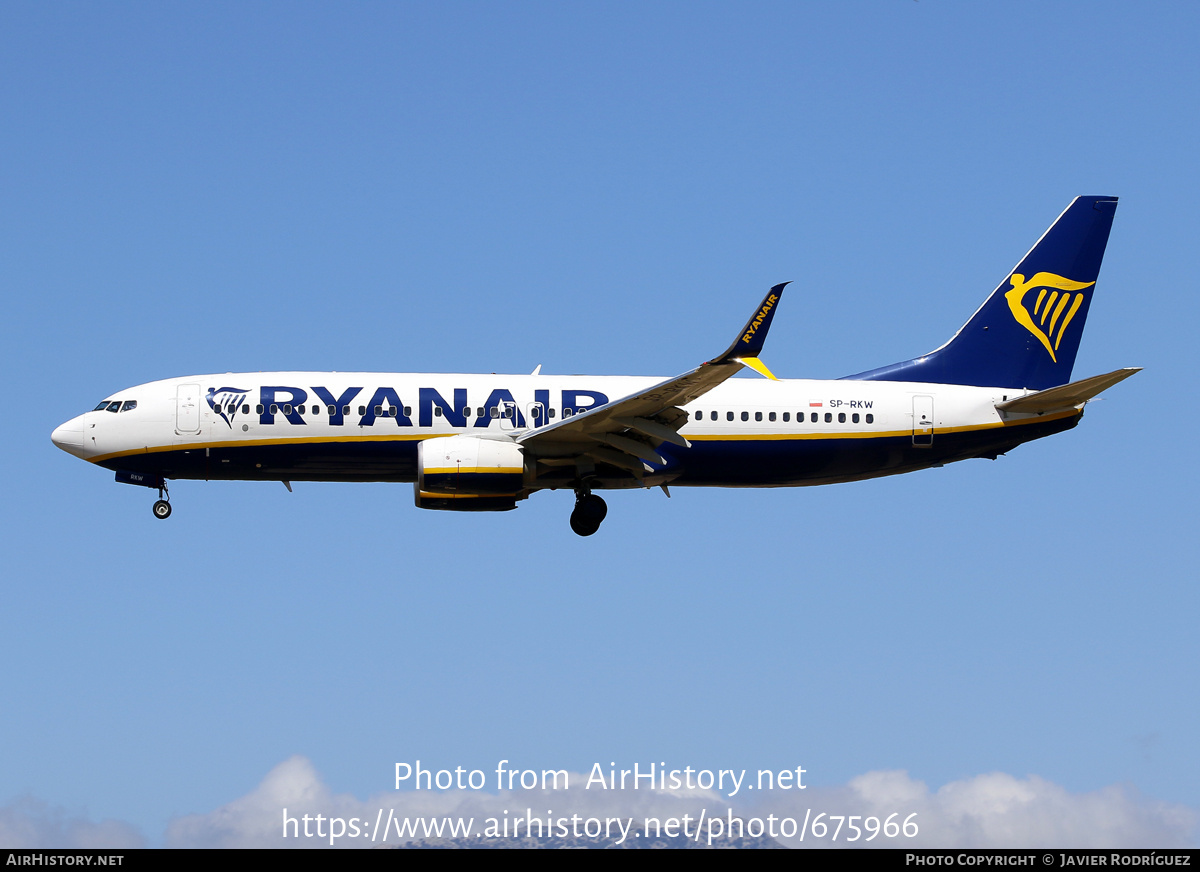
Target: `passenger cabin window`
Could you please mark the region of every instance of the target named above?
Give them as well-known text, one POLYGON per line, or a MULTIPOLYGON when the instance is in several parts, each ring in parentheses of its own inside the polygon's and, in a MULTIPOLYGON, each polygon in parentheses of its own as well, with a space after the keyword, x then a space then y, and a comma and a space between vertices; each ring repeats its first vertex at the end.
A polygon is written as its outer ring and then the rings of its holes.
POLYGON ((755 420, 756 422, 760 422, 763 420, 763 416, 761 412, 755 412, 755 420))
POLYGON ((710 414, 710 420, 715 421, 719 420, 718 419, 718 412, 714 410, 710 414))
POLYGON ((874 418, 873 414, 869 413, 865 415, 865 422, 869 424, 874 423, 874 418))
POLYGON ((824 418, 825 422, 828 423, 832 422, 832 413, 825 413, 824 418))
POLYGON ((790 421, 790 412, 783 412, 782 415, 782 419, 785 423, 790 421))
POLYGON ((742 411, 740 416, 742 421, 744 422, 749 420, 749 413, 746 411, 742 411))
POLYGON ((727 421, 733 421, 735 416, 734 417, 734 412, 730 411, 726 412, 726 417, 727 421))
POLYGON ((703 419, 703 411, 696 411, 694 414, 694 419, 698 421, 703 419))
POLYGON ((846 413, 838 413, 838 423, 846 423, 846 413))

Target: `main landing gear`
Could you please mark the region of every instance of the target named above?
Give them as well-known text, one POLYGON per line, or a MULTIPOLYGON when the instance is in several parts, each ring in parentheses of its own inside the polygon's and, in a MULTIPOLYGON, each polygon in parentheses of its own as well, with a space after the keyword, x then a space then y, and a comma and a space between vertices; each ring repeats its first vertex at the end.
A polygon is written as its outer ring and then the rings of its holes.
POLYGON ((570 524, 573 531, 580 536, 589 536, 595 533, 606 516, 607 508, 605 501, 600 497, 585 490, 577 490, 576 495, 576 502, 570 518, 570 524))
POLYGON ((169 500, 169 495, 164 481, 159 488, 159 493, 160 499, 153 504, 152 510, 155 517, 159 519, 166 519, 171 515, 172 509, 169 500))

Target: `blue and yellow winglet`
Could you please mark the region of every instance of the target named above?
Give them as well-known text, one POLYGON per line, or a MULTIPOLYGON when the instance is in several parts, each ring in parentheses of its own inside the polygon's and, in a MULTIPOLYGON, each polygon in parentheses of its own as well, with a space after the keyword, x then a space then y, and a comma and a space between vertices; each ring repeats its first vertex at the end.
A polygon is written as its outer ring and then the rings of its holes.
POLYGON ((709 365, 737 362, 750 367, 770 379, 777 380, 759 357, 783 290, 791 282, 783 282, 772 287, 754 314, 731 345, 723 355, 708 361, 709 365))

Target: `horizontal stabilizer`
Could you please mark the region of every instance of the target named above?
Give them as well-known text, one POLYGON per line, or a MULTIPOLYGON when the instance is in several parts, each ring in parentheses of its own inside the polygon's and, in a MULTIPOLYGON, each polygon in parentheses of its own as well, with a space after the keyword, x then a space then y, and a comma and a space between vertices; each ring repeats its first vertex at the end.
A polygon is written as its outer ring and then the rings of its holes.
POLYGON ((1140 371, 1140 367, 1118 369, 1110 373, 1091 377, 1027 395, 1018 399, 996 404, 998 410, 1008 413, 1033 413, 1042 414, 1076 407, 1095 397, 1103 391, 1140 371))

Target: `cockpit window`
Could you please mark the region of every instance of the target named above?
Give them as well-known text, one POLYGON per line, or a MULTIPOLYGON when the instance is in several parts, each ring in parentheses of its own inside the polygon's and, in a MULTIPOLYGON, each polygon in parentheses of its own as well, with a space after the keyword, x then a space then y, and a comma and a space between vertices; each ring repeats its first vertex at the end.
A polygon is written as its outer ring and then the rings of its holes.
POLYGON ((106 411, 114 413, 136 409, 137 404, 137 400, 128 400, 124 401, 116 400, 114 401, 106 400, 99 403, 92 411, 106 411))

